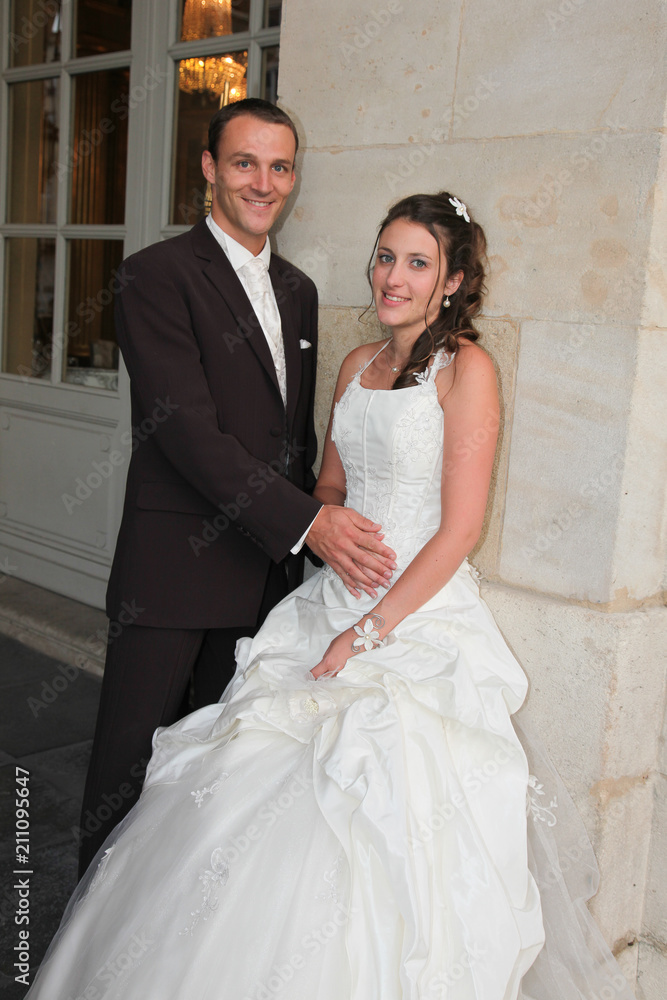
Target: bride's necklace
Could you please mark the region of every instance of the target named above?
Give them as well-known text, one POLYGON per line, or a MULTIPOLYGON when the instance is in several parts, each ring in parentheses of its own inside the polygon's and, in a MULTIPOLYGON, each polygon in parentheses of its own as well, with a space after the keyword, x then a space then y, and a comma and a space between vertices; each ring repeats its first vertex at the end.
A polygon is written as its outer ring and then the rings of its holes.
MULTIPOLYGON (((401 371, 408 359, 406 358, 404 361, 397 365, 392 365, 389 359, 388 354, 385 355, 386 360, 391 372, 395 374, 401 371)), ((434 355, 430 354, 426 360, 427 361, 434 355)))
POLYGON ((406 362, 404 361, 397 365, 392 365, 388 354, 389 353, 385 354, 385 358, 390 369, 393 374, 398 373, 404 366, 406 362))

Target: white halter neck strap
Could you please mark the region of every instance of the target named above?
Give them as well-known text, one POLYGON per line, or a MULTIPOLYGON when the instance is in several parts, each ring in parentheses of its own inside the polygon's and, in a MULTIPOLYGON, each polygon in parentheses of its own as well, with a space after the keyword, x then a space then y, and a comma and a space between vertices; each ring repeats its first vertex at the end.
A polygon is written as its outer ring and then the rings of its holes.
MULTIPOLYGON (((438 371, 448 366, 454 360, 454 354, 449 354, 442 348, 434 355, 432 365, 427 365, 428 377, 428 381, 432 381, 438 371)), ((390 339, 362 366, 357 374, 359 380, 363 374, 385 349, 391 341, 390 339)))

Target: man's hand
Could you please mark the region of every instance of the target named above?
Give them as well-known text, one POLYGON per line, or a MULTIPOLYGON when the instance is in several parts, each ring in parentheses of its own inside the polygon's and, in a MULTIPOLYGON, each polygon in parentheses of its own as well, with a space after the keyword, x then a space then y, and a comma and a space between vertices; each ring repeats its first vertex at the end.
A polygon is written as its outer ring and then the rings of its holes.
POLYGON ((393 571, 396 567, 395 552, 382 543, 381 526, 367 519, 352 509, 326 503, 320 510, 306 538, 306 542, 313 552, 330 565, 340 577, 349 592, 358 598, 362 589, 373 598, 377 597, 377 585, 388 587, 393 571))

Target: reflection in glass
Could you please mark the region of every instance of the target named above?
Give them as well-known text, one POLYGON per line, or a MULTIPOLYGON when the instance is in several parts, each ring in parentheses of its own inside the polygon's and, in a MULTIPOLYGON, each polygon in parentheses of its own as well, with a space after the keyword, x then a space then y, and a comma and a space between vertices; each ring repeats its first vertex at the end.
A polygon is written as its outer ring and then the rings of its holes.
POLYGON ((230 54, 222 56, 198 57, 182 60, 179 64, 179 90, 189 94, 204 94, 218 97, 220 107, 246 97, 246 80, 247 58, 238 63, 230 54))
POLYGON ((53 317, 55 239, 11 237, 5 240, 5 288, 3 372, 34 378, 49 378, 51 372, 53 317))
POLYGON ((277 103, 278 89, 279 46, 273 46, 262 50, 262 91, 260 96, 264 99, 272 103, 277 103))
POLYGON ((73 137, 65 159, 65 166, 71 178, 70 222, 81 224, 120 224, 124 223, 127 156, 127 121, 129 113, 129 69, 121 68, 74 76, 74 100, 73 137))
POLYGON ((53 223, 56 219, 56 188, 64 166, 58 162, 59 145, 58 108, 58 78, 47 79, 9 85, 9 144, 7 221, 11 223, 53 223))
POLYGON ((280 26, 281 22, 282 4, 282 0, 265 0, 264 9, 263 27, 269 27, 280 26))
POLYGON ((123 276, 117 272, 123 258, 123 242, 119 240, 68 240, 67 319, 66 323, 67 343, 64 353, 63 378, 65 382, 117 389, 118 352, 114 324, 114 304, 116 295, 123 286, 123 276))
POLYGON ((9 65, 14 67, 59 61, 61 56, 60 47, 61 40, 60 27, 60 0, 12 0, 10 19, 9 48, 9 65))
POLYGON ((75 21, 76 56, 80 57, 127 50, 131 49, 131 21, 132 5, 131 0, 106 0, 102 3, 98 0, 76 0, 75 21))
POLYGON ((199 0, 184 0, 181 4, 181 41, 190 41, 213 37, 219 37, 233 33, 248 31, 250 0, 199 0))
MULTIPOLYGON (((206 184, 201 173, 201 155, 207 144, 208 123, 212 115, 221 107, 245 97, 246 77, 232 85, 195 91, 181 89, 180 71, 174 153, 174 178, 172 200, 171 223, 181 225, 191 225, 205 216, 206 184)), ((219 60, 229 59, 233 65, 240 67, 245 72, 247 65, 247 50, 220 55, 219 60)))

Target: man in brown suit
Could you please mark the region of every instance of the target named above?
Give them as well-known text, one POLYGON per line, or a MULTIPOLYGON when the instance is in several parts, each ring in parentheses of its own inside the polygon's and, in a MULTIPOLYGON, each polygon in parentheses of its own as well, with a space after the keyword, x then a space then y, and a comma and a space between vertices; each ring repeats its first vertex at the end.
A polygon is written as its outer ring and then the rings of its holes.
POLYGON ((233 673, 235 641, 255 632, 268 612, 299 580, 298 552, 304 541, 348 582, 370 592, 391 575, 393 554, 376 536, 380 528, 350 509, 320 504, 311 496, 316 445, 313 420, 317 339, 317 292, 308 276, 271 252, 267 235, 292 190, 298 136, 289 117, 268 102, 251 99, 224 108, 213 117, 201 167, 214 192, 210 216, 187 233, 146 248, 124 261, 124 285, 117 302, 117 336, 130 377, 133 426, 143 428, 130 462, 123 515, 107 595, 110 635, 100 706, 78 837, 81 875, 109 833, 137 800, 155 728, 172 724, 188 710, 187 696, 192 678, 195 708, 219 699, 233 673))

